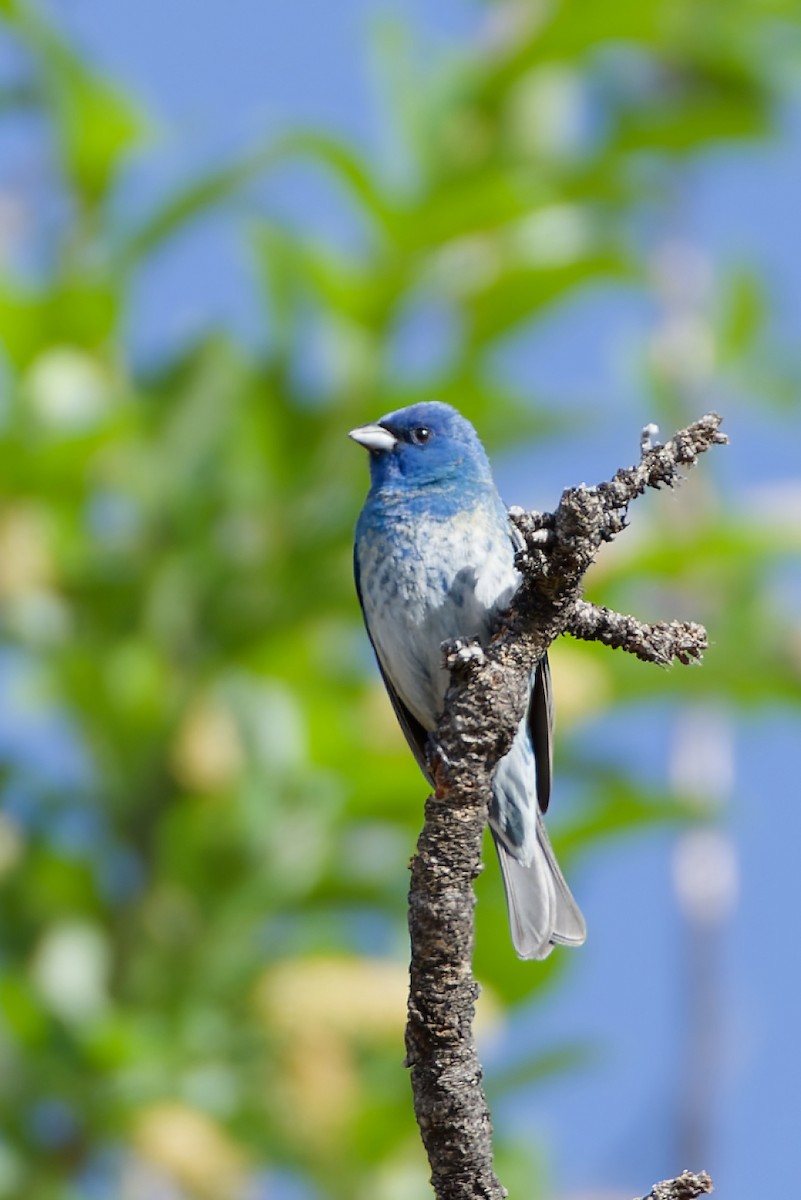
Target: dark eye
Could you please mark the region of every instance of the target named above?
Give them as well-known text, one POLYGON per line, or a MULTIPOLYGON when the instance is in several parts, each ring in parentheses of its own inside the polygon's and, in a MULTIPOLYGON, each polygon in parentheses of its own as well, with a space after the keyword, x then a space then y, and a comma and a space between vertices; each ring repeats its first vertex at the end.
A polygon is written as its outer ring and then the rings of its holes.
POLYGON ((410 439, 414 445, 422 445, 429 441, 431 436, 431 430, 427 427, 418 427, 410 431, 410 439))

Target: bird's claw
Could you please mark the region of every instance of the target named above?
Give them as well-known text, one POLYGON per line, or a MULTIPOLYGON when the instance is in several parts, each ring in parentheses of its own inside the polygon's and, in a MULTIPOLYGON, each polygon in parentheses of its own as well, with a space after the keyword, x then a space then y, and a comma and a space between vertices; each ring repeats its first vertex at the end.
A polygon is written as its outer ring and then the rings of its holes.
POLYGON ((518 566, 527 564, 528 556, 533 552, 546 550, 555 540, 555 535, 553 529, 553 513, 529 512, 519 507, 514 506, 509 509, 509 515, 524 544, 517 552, 518 566))
POLYGON ((544 548, 552 544, 555 539, 554 531, 549 528, 542 528, 530 532, 527 536, 528 545, 533 547, 544 548))
POLYGON ((485 654, 480 642, 477 638, 466 639, 458 638, 446 641, 442 643, 443 666, 449 670, 459 669, 463 670, 471 665, 482 666, 485 660, 485 654))

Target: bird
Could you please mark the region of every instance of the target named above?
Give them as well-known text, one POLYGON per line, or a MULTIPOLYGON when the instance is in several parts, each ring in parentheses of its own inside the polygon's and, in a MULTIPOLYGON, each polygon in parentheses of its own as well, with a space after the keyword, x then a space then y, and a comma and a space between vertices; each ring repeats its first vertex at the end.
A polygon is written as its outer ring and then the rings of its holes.
MULTIPOLYGON (((488 644, 499 614, 508 608, 521 581, 514 559, 523 542, 497 490, 485 450, 472 424, 450 405, 434 400, 415 403, 350 431, 349 436, 369 452, 370 488, 356 525, 354 551, 356 589, 366 628, 389 698, 406 739, 428 782, 433 786, 426 760, 426 742, 443 711, 449 676, 442 657, 442 642, 461 640, 488 644)), ((554 855, 543 820, 551 791, 553 715, 549 664, 545 655, 530 673, 528 703, 510 747, 494 768, 488 800, 489 823, 501 867, 514 949, 521 959, 544 959, 555 945, 579 946, 586 938, 585 922, 554 855)))

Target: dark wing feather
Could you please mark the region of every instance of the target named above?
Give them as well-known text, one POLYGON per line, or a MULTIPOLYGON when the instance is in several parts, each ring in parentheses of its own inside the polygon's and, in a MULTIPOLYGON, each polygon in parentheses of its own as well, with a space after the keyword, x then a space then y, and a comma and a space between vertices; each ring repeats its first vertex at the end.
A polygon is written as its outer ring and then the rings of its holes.
MULTIPOLYGON (((541 812, 545 813, 549 805, 552 781, 553 755, 553 734, 554 716, 549 662, 546 654, 538 665, 529 702, 528 721, 535 756, 537 801, 541 812)), ((514 549, 519 552, 525 548, 525 542, 518 528, 510 521, 510 536, 514 549)))
POLYGON ((358 556, 354 548, 354 576, 357 594, 364 619, 366 631, 371 643, 382 678, 385 687, 397 719, 419 766, 430 786, 435 786, 428 770, 426 760, 426 749, 428 733, 418 720, 412 714, 402 701, 382 665, 372 638, 364 609, 361 589, 358 556))
POLYGON ((550 799, 553 759, 553 706, 549 662, 546 654, 537 667, 529 705, 529 725, 536 762, 536 787, 539 807, 542 813, 547 811, 550 799))

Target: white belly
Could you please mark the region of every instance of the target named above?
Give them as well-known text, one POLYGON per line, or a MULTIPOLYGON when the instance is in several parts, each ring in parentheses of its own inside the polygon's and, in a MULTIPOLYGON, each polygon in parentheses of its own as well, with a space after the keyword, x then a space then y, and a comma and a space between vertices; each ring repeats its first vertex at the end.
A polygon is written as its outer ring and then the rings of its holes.
POLYGON ((410 522, 394 527, 391 541, 382 533, 364 536, 359 549, 359 568, 363 603, 370 633, 383 668, 405 704, 426 729, 432 728, 442 710, 449 675, 442 665, 441 643, 457 637, 487 639, 494 614, 508 605, 519 581, 511 540, 503 544, 499 552, 490 517, 483 521, 473 514, 440 522, 426 521, 424 530, 410 522))

